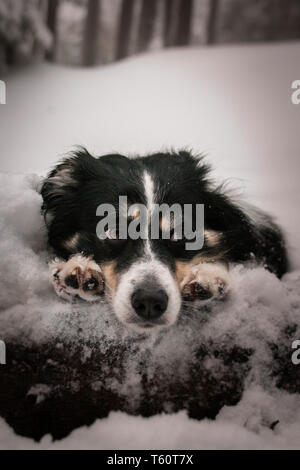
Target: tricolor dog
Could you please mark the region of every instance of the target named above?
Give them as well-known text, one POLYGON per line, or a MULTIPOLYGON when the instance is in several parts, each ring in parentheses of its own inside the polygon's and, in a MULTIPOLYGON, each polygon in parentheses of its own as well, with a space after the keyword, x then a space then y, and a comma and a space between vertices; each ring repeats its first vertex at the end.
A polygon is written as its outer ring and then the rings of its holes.
POLYGON ((67 158, 51 172, 42 186, 43 208, 50 244, 57 256, 51 265, 53 284, 57 293, 67 299, 77 296, 87 301, 96 301, 105 294, 119 320, 130 327, 143 332, 172 325, 181 313, 183 301, 206 303, 215 300, 224 300, 230 293, 231 285, 230 266, 235 263, 256 262, 280 277, 287 271, 288 263, 284 240, 280 230, 269 216, 252 207, 247 207, 232 199, 221 186, 217 188, 209 179, 210 169, 202 157, 196 157, 185 151, 152 154, 144 157, 131 158, 121 155, 106 155, 96 159, 85 150, 80 150, 67 158), (151 224, 154 211, 160 206, 181 209, 183 216, 178 221, 171 211, 169 217, 165 217, 163 212, 158 215, 158 236, 153 237, 151 224), (103 223, 104 218, 111 215, 101 210, 104 206, 116 214, 114 226, 103 223), (199 207, 203 207, 203 218, 198 228, 197 211, 199 207), (128 229, 127 236, 120 235, 120 225, 128 229), (99 236, 99 225, 104 230, 105 236, 99 236), (140 232, 141 236, 129 236, 133 226, 135 235, 140 232), (184 213, 187 207, 191 210, 188 218, 184 213), (127 202, 120 206, 120 200, 127 202), (189 223, 189 231, 185 230, 189 223))

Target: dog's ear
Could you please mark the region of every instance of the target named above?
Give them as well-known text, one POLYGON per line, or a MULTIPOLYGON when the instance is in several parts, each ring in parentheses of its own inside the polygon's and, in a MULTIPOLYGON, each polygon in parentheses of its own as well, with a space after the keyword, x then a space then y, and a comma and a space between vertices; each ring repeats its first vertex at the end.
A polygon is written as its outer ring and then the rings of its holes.
POLYGON ((78 190, 83 180, 87 177, 86 173, 89 173, 93 167, 94 159, 86 150, 82 149, 66 158, 52 170, 44 181, 41 189, 41 193, 43 200, 42 210, 44 215, 47 227, 58 210, 68 204, 72 197, 78 190))
POLYGON ((98 158, 93 157, 83 148, 66 158, 53 169, 43 183, 41 190, 43 201, 42 210, 48 231, 48 239, 51 246, 58 252, 64 254, 61 250, 67 240, 73 240, 79 232, 85 241, 84 246, 95 245, 100 242, 95 235, 97 221, 96 212, 100 202, 107 202, 108 195, 113 198, 118 197, 120 184, 128 184, 128 168, 131 164, 129 159, 120 155, 108 155, 98 158), (91 231, 92 235, 85 235, 91 231))
POLYGON ((288 270, 288 258, 284 238, 279 228, 274 222, 271 217, 254 207, 233 200, 220 190, 216 190, 206 193, 205 208, 205 222, 212 228, 222 234, 222 243, 228 261, 241 263, 252 260, 262 265, 266 268, 280 277, 288 270))
POLYGON ((115 178, 117 172, 122 172, 130 166, 130 160, 122 155, 108 155, 98 158, 93 157, 86 149, 82 148, 66 158, 53 169, 43 183, 41 190, 41 194, 43 198, 43 210, 45 214, 55 211, 58 207, 67 205, 86 183, 90 185, 97 180, 99 190, 103 189, 105 192, 105 187, 115 178))

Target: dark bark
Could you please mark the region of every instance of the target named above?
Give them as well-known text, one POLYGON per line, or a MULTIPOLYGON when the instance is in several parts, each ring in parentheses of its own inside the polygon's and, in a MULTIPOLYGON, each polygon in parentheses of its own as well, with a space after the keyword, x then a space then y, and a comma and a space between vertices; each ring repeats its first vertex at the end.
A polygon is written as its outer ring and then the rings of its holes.
POLYGON ((112 345, 104 356, 99 349, 93 349, 92 357, 82 363, 83 351, 79 349, 72 354, 73 346, 66 344, 59 350, 55 344, 43 345, 43 348, 29 347, 7 343, 8 361, 7 365, 2 367, 0 377, 0 415, 14 430, 17 434, 40 441, 44 436, 50 434, 56 440, 63 439, 76 429, 93 424, 96 420, 105 418, 113 411, 119 411, 137 416, 149 417, 166 413, 163 403, 168 402, 173 413, 184 410, 194 419, 214 418, 224 406, 235 406, 241 398, 244 388, 244 381, 248 373, 250 352, 242 350, 230 351, 225 356, 222 351, 208 351, 201 345, 196 352, 197 361, 186 368, 188 376, 182 376, 179 370, 173 367, 171 376, 169 372, 170 366, 167 362, 164 368, 156 366, 150 351, 139 364, 134 357, 142 349, 133 341, 129 351, 120 345, 112 345), (132 363, 136 370, 138 384, 123 392, 121 384, 126 381, 126 363, 124 359, 129 353, 132 358, 132 363), (210 373, 204 363, 209 357, 217 357, 220 362, 218 376, 220 380, 216 381, 214 372, 210 373), (34 394, 34 389, 40 384, 44 384, 49 390, 43 400, 39 401, 39 395, 34 394), (119 385, 119 389, 108 386, 112 382, 119 385), (97 383, 101 384, 100 389, 92 386, 97 383))
POLYGON ((123 59, 129 55, 130 40, 130 36, 133 18, 134 4, 135 4, 134 0, 123 0, 120 15, 117 46, 116 57, 117 60, 123 59))
MULTIPOLYGON (((227 3, 223 2, 222 7, 222 15, 218 14, 217 15, 219 25, 218 30, 218 42, 235 42, 235 43, 260 41, 271 41, 293 39, 299 38, 300 28, 300 2, 297 0, 267 0, 231 0, 227 3)), ((212 43, 217 41, 210 41, 212 43)))
POLYGON ((53 60, 55 56, 56 45, 57 39, 57 21, 59 4, 59 0, 48 0, 47 21, 47 25, 52 35, 53 39, 52 47, 50 51, 46 54, 48 60, 53 60))
POLYGON ((190 40, 191 32, 192 18, 193 6, 194 0, 180 0, 178 12, 178 16, 177 31, 175 41, 175 46, 184 46, 189 44, 190 40))
POLYGON ((210 0, 210 7, 207 24, 207 44, 212 45, 210 44, 215 44, 217 40, 217 23, 219 8, 219 0, 210 0))
POLYGON ((174 13, 176 8, 176 0, 165 0, 165 12, 164 33, 164 44, 167 48, 168 47, 173 45, 172 29, 174 13))
POLYGON ((98 52, 98 40, 100 17, 100 9, 101 7, 100 0, 89 0, 88 3, 86 20, 84 33, 83 46, 83 64, 86 66, 92 66, 97 64, 98 52))
POLYGON ((138 44, 137 48, 139 52, 141 52, 147 49, 153 37, 156 16, 157 14, 157 0, 142 0, 142 5, 140 23, 139 27, 138 44))

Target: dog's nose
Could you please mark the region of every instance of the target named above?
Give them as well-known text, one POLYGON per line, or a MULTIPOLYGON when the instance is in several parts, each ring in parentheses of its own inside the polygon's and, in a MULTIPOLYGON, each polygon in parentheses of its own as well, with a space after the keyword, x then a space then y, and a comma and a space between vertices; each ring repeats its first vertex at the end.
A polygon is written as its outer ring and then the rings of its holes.
POLYGON ((131 302, 134 309, 138 316, 144 319, 149 320, 154 320, 162 316, 167 309, 168 305, 168 296, 164 290, 151 291, 150 293, 149 289, 141 288, 136 290, 132 297, 131 302))

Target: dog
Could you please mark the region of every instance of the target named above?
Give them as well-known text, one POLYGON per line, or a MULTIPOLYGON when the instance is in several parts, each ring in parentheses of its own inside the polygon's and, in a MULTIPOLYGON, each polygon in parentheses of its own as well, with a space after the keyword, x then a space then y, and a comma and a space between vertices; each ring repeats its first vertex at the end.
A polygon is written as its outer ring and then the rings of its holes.
MULTIPOLYGON (((93 303, 105 295, 119 320, 128 326, 142 332, 170 326, 177 322, 184 301, 204 305, 208 302, 226 299, 231 290, 230 267, 237 263, 255 263, 263 266, 280 278, 288 269, 288 256, 282 232, 269 216, 251 206, 242 205, 227 194, 223 186, 216 186, 210 179, 210 167, 202 156, 195 156, 189 151, 159 153, 133 158, 115 154, 95 158, 84 149, 79 149, 57 165, 44 181, 41 191, 43 202, 42 209, 48 231, 48 240, 57 257, 51 264, 52 281, 57 294, 68 300, 76 296, 93 303), (188 205, 193 208, 199 205, 204 208, 203 238, 201 248, 197 247, 187 250, 185 235, 177 236, 177 227, 173 217, 165 218, 159 217, 160 236, 152 240, 149 229, 144 237, 119 237, 117 224, 113 229, 107 229, 104 237, 97 236, 97 227, 99 223, 98 208, 102 205, 114 208, 125 224, 138 223, 140 218, 140 209, 122 213, 119 204, 120 196, 124 197, 134 207, 146 207, 146 224, 155 205, 184 207, 188 205), (164 225, 169 231, 170 237, 163 237, 164 225)), ((195 214, 191 224, 195 228, 195 214)))

